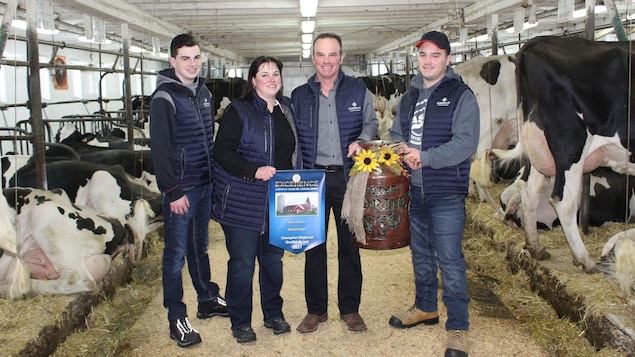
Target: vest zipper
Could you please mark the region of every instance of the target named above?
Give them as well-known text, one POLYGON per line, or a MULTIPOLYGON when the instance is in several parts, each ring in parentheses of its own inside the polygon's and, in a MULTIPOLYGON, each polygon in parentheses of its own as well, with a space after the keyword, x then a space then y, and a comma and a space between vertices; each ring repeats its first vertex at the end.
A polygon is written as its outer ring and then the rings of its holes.
MULTIPOLYGON (((268 164, 275 167, 273 156, 273 121, 272 114, 269 114, 269 127, 268 132, 265 126, 265 152, 268 152, 269 158, 268 164), (269 141, 266 139, 271 138, 269 141)), ((265 207, 263 211, 263 221, 261 231, 261 235, 265 234, 266 223, 267 217, 268 208, 269 204, 268 205, 269 190, 267 184, 267 193, 265 199, 265 207)))

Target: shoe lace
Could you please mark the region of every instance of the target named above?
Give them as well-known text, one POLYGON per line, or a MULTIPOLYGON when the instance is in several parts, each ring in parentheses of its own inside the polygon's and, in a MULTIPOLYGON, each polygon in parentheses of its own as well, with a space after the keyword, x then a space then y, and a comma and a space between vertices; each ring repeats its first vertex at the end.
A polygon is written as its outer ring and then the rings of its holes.
POLYGON ((451 332, 450 339, 460 341, 460 343, 464 343, 465 341, 465 335, 462 330, 454 330, 451 332))
POLYGON ((176 326, 178 330, 181 334, 181 338, 182 340, 185 336, 185 335, 189 334, 193 332, 197 332, 192 326, 186 316, 185 318, 177 320, 176 326))
POLYGON ((219 296, 217 297, 216 298, 216 302, 220 305, 226 307, 227 305, 226 301, 222 298, 219 296))

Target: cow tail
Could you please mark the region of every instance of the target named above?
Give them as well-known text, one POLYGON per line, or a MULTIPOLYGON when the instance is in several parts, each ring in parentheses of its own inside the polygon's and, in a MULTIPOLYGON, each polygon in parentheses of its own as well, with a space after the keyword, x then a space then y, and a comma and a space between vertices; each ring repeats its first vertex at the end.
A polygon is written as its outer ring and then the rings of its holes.
POLYGON ((13 257, 14 265, 9 275, 9 286, 8 297, 11 299, 19 299, 24 297, 30 292, 30 272, 26 262, 19 258, 18 252, 19 240, 16 230, 16 211, 10 207, 4 195, 0 195, 0 251, 4 251, 1 255, 7 255, 13 257))
POLYGON ((148 219, 155 216, 148 202, 143 199, 135 200, 132 216, 128 218, 128 223, 132 229, 135 239, 135 243, 138 242, 138 248, 135 253, 134 250, 131 251, 130 258, 131 263, 135 266, 139 264, 142 257, 144 240, 148 232, 148 219))
POLYGON ((9 299, 20 299, 26 296, 30 291, 30 271, 26 263, 21 258, 17 258, 11 278, 9 292, 9 299))
POLYGON ((605 245, 602 252, 602 269, 610 284, 616 293, 620 298, 627 299, 631 292, 635 286, 635 229, 631 229, 624 232, 619 233, 610 238, 605 245))
POLYGON ((521 167, 526 166, 529 162, 524 152, 523 144, 520 138, 518 142, 514 148, 508 150, 500 149, 492 149, 490 153, 490 159, 494 159, 498 158, 500 161, 499 165, 502 167, 508 167, 514 165, 521 167))

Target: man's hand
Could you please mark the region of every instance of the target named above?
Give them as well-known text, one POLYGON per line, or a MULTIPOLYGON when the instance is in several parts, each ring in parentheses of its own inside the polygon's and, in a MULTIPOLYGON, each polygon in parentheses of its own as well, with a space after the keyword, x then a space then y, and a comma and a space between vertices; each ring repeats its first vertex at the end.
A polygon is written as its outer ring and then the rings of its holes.
POLYGON ((361 152, 362 148, 359 140, 357 140, 348 145, 348 150, 347 157, 351 158, 357 155, 361 152))
POLYGON ((421 169, 422 165, 420 157, 421 153, 420 150, 413 148, 407 147, 402 149, 403 156, 404 160, 405 163, 413 170, 421 169))
POLYGON ((175 201, 171 202, 170 203, 170 209, 172 213, 182 215, 187 214, 189 210, 190 205, 187 196, 184 195, 184 196, 175 201))

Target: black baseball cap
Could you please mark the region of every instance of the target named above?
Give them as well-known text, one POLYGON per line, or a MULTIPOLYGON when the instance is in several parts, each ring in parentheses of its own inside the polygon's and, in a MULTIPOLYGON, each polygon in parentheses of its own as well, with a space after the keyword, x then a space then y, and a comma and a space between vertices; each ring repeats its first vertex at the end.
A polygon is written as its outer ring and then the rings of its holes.
POLYGON ((450 51, 450 44, 447 36, 443 33, 436 31, 429 31, 422 36, 419 42, 414 47, 419 48, 423 43, 428 42, 433 44, 440 49, 445 49, 449 55, 450 51))

